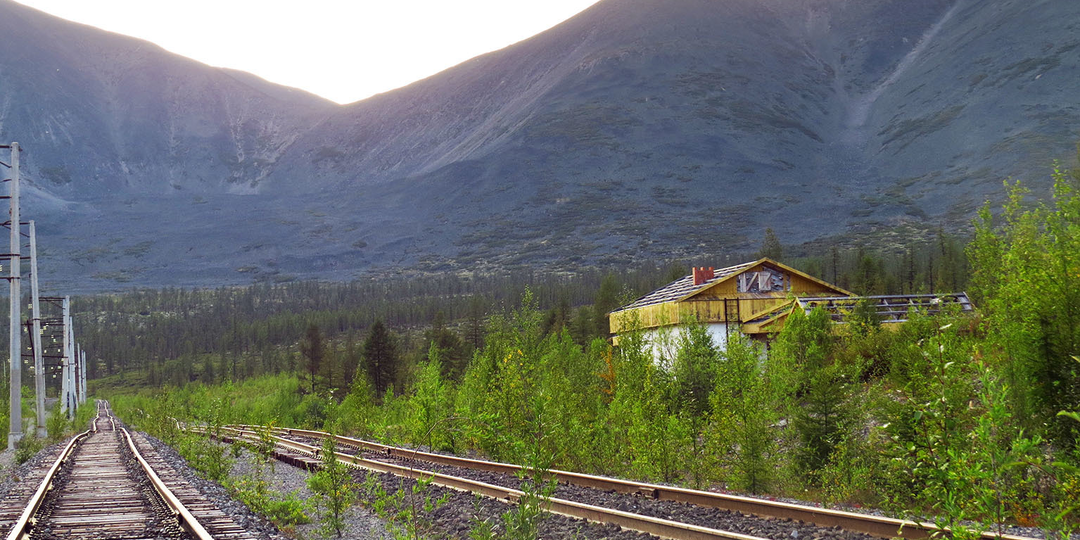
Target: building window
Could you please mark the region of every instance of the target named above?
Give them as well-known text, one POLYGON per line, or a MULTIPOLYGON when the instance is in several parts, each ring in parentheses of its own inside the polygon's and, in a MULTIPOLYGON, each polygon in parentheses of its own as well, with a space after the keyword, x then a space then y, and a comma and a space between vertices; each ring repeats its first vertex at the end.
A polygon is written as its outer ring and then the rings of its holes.
POLYGON ((766 292, 782 292, 790 290, 791 282, 789 277, 785 274, 776 270, 766 268, 760 271, 754 272, 746 272, 738 276, 738 292, 747 292, 751 293, 766 292))

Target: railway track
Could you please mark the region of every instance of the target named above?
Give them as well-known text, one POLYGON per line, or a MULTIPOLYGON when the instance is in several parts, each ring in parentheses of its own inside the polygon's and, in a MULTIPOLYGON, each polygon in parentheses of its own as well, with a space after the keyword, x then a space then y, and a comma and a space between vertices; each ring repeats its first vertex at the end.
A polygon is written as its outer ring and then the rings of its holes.
MULTIPOLYGON (((610 495, 580 495, 581 490, 558 490, 556 496, 565 491, 570 498, 595 504, 553 499, 552 511, 603 523, 615 523, 623 527, 669 538, 733 538, 747 536, 723 531, 712 533, 684 527, 688 523, 680 523, 644 516, 632 517, 609 514, 603 506, 619 506, 618 494, 635 496, 642 500, 638 510, 654 516, 689 515, 689 524, 700 529, 717 515, 703 512, 704 518, 685 511, 687 506, 770 519, 808 523, 826 529, 851 531, 882 538, 902 538, 916 540, 941 536, 943 532, 933 525, 883 517, 690 489, 644 483, 556 470, 548 474, 561 485, 583 488, 610 495)), ((421 452, 342 436, 335 436, 340 459, 363 468, 413 477, 429 476, 438 484, 512 501, 521 496, 519 491, 511 488, 520 482, 515 475, 522 468, 515 465, 421 452)), ((271 431, 277 445, 286 450, 284 458, 300 466, 313 466, 321 441, 330 435, 319 431, 276 428, 271 431)), ((226 429, 235 437, 257 442, 260 428, 253 426, 231 426, 226 429)), ((1004 540, 1031 540, 1024 537, 986 533, 983 538, 1000 538, 1004 540)))
POLYGON ((32 539, 166 539, 201 540, 220 539, 253 540, 257 538, 239 527, 209 503, 187 495, 189 499, 186 506, 142 455, 149 447, 137 445, 131 434, 119 424, 104 401, 98 401, 98 414, 90 429, 73 438, 48 470, 7 534, 7 540, 32 539))
MULTIPOLYGON (((545 501, 546 509, 550 512, 603 524, 612 524, 631 530, 677 540, 767 540, 762 537, 706 527, 571 501, 553 497, 545 501)), ((416 479, 429 479, 436 485, 477 494, 509 502, 516 502, 526 495, 520 490, 460 477, 437 473, 407 465, 401 465, 366 458, 345 452, 336 452, 337 459, 348 464, 372 471, 416 479)), ((316 468, 321 450, 317 445, 290 439, 286 436, 274 435, 275 442, 281 450, 275 451, 275 457, 288 463, 310 469, 316 468)), ((229 442, 239 439, 256 445, 260 439, 255 432, 226 428, 220 437, 229 442)))

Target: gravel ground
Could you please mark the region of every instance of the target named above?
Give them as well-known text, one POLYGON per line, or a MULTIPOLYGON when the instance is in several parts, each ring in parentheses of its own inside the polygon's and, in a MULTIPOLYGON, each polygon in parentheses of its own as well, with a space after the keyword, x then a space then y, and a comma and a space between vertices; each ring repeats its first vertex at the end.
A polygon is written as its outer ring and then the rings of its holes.
POLYGON ((71 532, 54 533, 50 526, 58 526, 62 531, 70 525, 58 524, 54 521, 55 512, 61 508, 71 512, 71 501, 63 502, 59 495, 66 495, 73 491, 83 497, 92 496, 92 488, 70 484, 77 475, 75 466, 85 466, 85 452, 95 454, 114 446, 119 449, 121 462, 129 478, 135 479, 133 483, 119 485, 114 488, 123 494, 129 491, 140 501, 130 509, 135 512, 145 512, 145 523, 125 523, 122 527, 127 528, 127 533, 135 533, 141 525, 140 535, 153 535, 155 539, 189 539, 190 535, 183 530, 177 517, 170 512, 161 498, 154 490, 149 478, 139 466, 127 445, 122 443, 118 432, 98 432, 90 437, 85 443, 76 448, 70 458, 63 463, 52 480, 53 489, 46 494, 34 517, 41 520, 33 529, 34 538, 51 539, 72 536, 71 532))
MULTIPOLYGON (((258 462, 260 458, 247 450, 243 450, 240 457, 234 462, 230 475, 237 478, 259 473, 268 483, 270 490, 281 494, 294 493, 302 500, 313 501, 314 494, 307 488, 307 480, 310 475, 307 471, 281 463, 275 463, 272 467, 258 462)), ((345 525, 342 538, 362 538, 378 540, 390 540, 391 536, 386 530, 381 520, 370 511, 361 506, 353 505, 345 514, 345 525)), ((317 538, 319 525, 315 511, 308 511, 313 519, 312 523, 296 526, 291 532, 297 538, 317 538)))
POLYGON ((0 452, 0 461, 3 465, 0 474, 0 519, 3 523, 0 527, 0 536, 6 537, 13 523, 18 517, 39 485, 46 472, 56 460, 66 445, 67 439, 62 442, 51 445, 42 450, 21 465, 14 465, 14 450, 0 452))
MULTIPOLYGON (((739 514, 716 509, 702 509, 689 505, 667 501, 654 501, 574 486, 559 485, 555 493, 555 497, 623 510, 715 528, 778 539, 789 539, 795 530, 800 538, 847 538, 847 534, 864 540, 872 537, 858 533, 838 532, 833 529, 822 529, 811 524, 768 519, 761 525, 746 521, 739 514), (625 502, 628 497, 632 502, 625 502), (785 529, 788 535, 784 536, 785 529)), ((425 469, 517 489, 520 485, 520 480, 513 476, 425 463, 425 469)), ((1033 538, 1048 538, 1047 532, 1041 528, 1014 526, 1006 527, 1005 534, 1033 538)), ((820 503, 789 498, 779 498, 737 493, 730 494, 815 507, 823 507, 820 503)), ((888 515, 879 509, 862 507, 833 506, 838 510, 882 516, 888 515)), ((385 456, 376 452, 366 452, 364 458, 385 460, 385 456)), ((310 438, 309 443, 318 446, 320 442, 310 438)), ((1080 534, 1073 534, 1070 539, 1080 540, 1080 534)), ((751 520, 762 520, 762 518, 747 517, 751 520)), ((479 456, 472 456, 476 459, 484 459, 479 456)))
POLYGON ((143 433, 144 437, 158 453, 160 457, 171 465, 176 471, 180 473, 189 484, 195 488, 205 497, 212 502, 223 512, 232 517, 235 522, 260 538, 266 540, 289 540, 289 536, 282 534, 275 525, 254 512, 241 502, 233 499, 225 488, 214 482, 201 478, 174 449, 150 435, 143 433))
MULTIPOLYGON (((491 524, 496 532, 504 530, 502 516, 517 506, 439 486, 429 485, 414 499, 404 499, 404 508, 417 508, 419 528, 422 536, 429 538, 441 538, 468 539, 470 531, 482 521, 491 524), (424 509, 425 501, 437 502, 444 501, 428 511, 424 509)), ((654 536, 622 529, 613 525, 602 525, 564 516, 548 514, 539 520, 539 538, 545 540, 567 539, 586 540, 657 540, 654 536)), ((417 481, 384 473, 354 470, 354 478, 362 484, 370 477, 389 494, 403 490, 407 494, 412 494, 417 481)), ((373 500, 363 495, 366 500, 373 500)))
MULTIPOLYGON (((806 539, 877 540, 870 535, 842 530, 837 528, 824 528, 808 523, 786 519, 761 518, 727 510, 703 507, 671 501, 665 501, 572 485, 558 484, 553 496, 557 498, 705 527, 777 540, 806 539)), ((461 477, 510 488, 521 489, 521 480, 515 476, 428 463, 423 463, 423 468, 438 473, 461 477)), ((369 453, 363 457, 379 461, 402 463, 407 460, 388 458, 383 454, 369 453)))
POLYGON ((3 470, 0 474, 0 499, 6 497, 13 488, 21 483, 30 476, 32 470, 50 467, 56 460, 68 442, 66 438, 64 441, 51 445, 43 449, 21 465, 16 465, 14 458, 15 450, 5 450, 0 453, 0 466, 3 470))

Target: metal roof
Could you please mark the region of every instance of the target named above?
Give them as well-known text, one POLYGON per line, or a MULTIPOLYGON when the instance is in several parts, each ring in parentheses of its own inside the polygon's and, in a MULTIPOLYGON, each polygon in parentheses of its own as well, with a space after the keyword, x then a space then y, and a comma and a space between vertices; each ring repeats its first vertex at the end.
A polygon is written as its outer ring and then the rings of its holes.
POLYGON ((808 314, 815 308, 820 307, 829 313, 834 322, 845 322, 847 315, 851 313, 859 302, 868 300, 872 302, 881 322, 906 322, 909 309, 914 308, 924 310, 929 314, 939 314, 947 305, 958 304, 962 313, 970 313, 974 311, 974 306, 965 291, 960 293, 868 296, 850 297, 798 298, 799 306, 808 314))
POLYGON ((714 277, 698 285, 694 285, 692 273, 648 294, 615 311, 624 311, 650 305, 660 304, 680 299, 709 287, 714 284, 755 265, 760 261, 753 261, 729 267, 714 270, 714 277))

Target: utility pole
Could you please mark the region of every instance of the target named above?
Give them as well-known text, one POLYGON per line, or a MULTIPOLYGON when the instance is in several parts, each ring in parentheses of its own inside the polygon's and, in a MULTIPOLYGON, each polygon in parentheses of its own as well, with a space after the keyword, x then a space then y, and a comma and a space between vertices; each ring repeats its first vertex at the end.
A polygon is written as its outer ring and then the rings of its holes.
POLYGON ((75 347, 74 364, 75 368, 74 375, 74 400, 77 405, 81 405, 84 401, 84 397, 82 393, 82 386, 81 382, 82 378, 82 370, 81 359, 82 353, 80 344, 76 342, 75 347))
POLYGON ((71 387, 71 375, 73 355, 71 346, 70 311, 70 297, 64 296, 62 303, 62 318, 63 336, 62 373, 61 408, 62 412, 67 412, 69 418, 74 417, 74 404, 70 401, 71 387))
POLYGON ((71 315, 70 304, 70 297, 65 295, 65 303, 68 307, 67 311, 65 327, 68 338, 68 346, 65 352, 69 369, 68 370, 68 394, 66 398, 69 403, 68 415, 70 419, 74 418, 78 405, 77 399, 76 378, 76 345, 73 327, 73 319, 71 315))
POLYGON ((69 343, 69 354, 68 359, 70 367, 69 372, 69 381, 68 385, 71 405, 69 409, 69 418, 74 418, 78 408, 78 392, 76 383, 77 379, 77 361, 78 353, 73 328, 73 320, 69 313, 68 321, 69 343))
POLYGON ((10 146, 12 175, 9 192, 10 210, 10 249, 7 257, 10 263, 9 290, 10 309, 9 342, 10 364, 10 424, 8 440, 8 449, 14 449, 17 442, 22 438, 21 393, 22 380, 21 375, 22 352, 21 343, 21 296, 20 292, 21 250, 19 201, 19 143, 13 142, 10 146))
POLYGON ((43 356, 41 337, 42 331, 39 299, 38 274, 35 223, 32 219, 29 223, 30 245, 31 279, 31 299, 32 319, 31 337, 34 357, 36 429, 37 436, 43 438, 47 436, 45 413, 45 380, 43 356))
POLYGON ((86 402, 87 398, 87 389, 86 385, 87 381, 86 364, 86 351, 83 349, 80 354, 80 371, 81 375, 80 382, 80 386, 81 404, 86 402))

